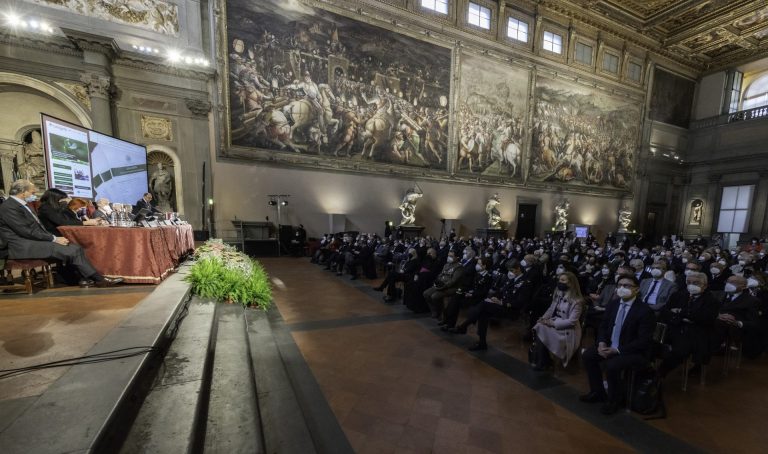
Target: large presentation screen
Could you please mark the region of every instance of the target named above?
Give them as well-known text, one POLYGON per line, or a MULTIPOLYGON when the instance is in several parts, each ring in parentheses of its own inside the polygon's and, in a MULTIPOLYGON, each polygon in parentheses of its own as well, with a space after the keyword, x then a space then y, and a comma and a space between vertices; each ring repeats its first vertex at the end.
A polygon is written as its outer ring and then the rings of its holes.
POLYGON ((72 196, 93 199, 106 198, 113 202, 134 205, 147 191, 147 155, 145 147, 90 130, 50 116, 42 114, 42 119, 49 187, 55 187, 72 196))
POLYGON ((93 173, 93 199, 107 198, 112 202, 134 205, 147 191, 147 156, 145 147, 92 131, 90 135, 91 164, 93 173))
POLYGON ((59 189, 74 197, 91 198, 93 194, 92 188, 88 133, 87 129, 48 116, 42 115, 42 129, 48 167, 48 183, 50 187, 59 189))

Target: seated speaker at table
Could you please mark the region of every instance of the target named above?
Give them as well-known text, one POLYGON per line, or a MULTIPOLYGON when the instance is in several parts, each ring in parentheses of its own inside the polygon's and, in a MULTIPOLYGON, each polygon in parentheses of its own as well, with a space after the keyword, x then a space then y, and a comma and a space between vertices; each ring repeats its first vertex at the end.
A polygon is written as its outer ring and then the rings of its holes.
POLYGON ((151 204, 153 197, 151 193, 145 193, 142 198, 137 201, 134 205, 132 212, 133 216, 134 215, 138 214, 140 210, 145 209, 149 210, 152 213, 161 213, 161 210, 160 210, 151 204))
POLYGON ((102 221, 98 219, 89 219, 83 214, 81 215, 77 213, 86 210, 87 202, 80 198, 71 199, 67 194, 60 190, 55 188, 51 188, 46 191, 41 198, 38 210, 38 216, 44 228, 48 231, 56 234, 60 234, 58 227, 63 226, 86 226, 103 225, 102 221))
POLYGON ((75 267, 81 276, 80 286, 111 286, 123 281, 123 278, 108 278, 101 275, 89 262, 80 246, 70 243, 66 238, 54 235, 46 229, 27 203, 36 199, 35 193, 37 189, 34 184, 28 180, 18 180, 12 183, 9 193, 10 197, 0 207, 0 236, 7 244, 8 258, 13 259, 40 259, 53 258, 75 267))

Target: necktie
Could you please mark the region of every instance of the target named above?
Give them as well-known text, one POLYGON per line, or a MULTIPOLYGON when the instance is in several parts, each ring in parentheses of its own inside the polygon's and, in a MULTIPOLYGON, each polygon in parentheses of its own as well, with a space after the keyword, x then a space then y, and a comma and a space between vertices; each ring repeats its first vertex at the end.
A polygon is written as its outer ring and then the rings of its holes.
POLYGON ((653 283, 649 291, 646 295, 643 301, 646 304, 648 304, 650 296, 653 294, 657 286, 659 281, 658 281, 654 279, 653 283))
POLYGON ((620 335, 623 324, 626 314, 627 305, 622 302, 616 317, 611 337, 611 348, 618 348, 619 346, 620 335))

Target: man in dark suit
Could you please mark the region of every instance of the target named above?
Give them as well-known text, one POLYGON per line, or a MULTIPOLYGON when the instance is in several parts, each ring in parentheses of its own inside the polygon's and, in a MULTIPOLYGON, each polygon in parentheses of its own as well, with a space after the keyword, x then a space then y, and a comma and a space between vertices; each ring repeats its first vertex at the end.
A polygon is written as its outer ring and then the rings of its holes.
POLYGON ((666 262, 660 261, 653 264, 650 271, 651 277, 642 280, 640 286, 640 295, 641 301, 650 306, 653 311, 658 313, 668 302, 671 296, 677 289, 676 284, 668 280, 663 277, 666 270, 666 262))
POLYGON ((652 345, 652 338, 655 327, 655 317, 650 307, 639 300, 639 284, 634 275, 620 277, 617 283, 617 293, 619 298, 609 304, 597 335, 598 345, 588 348, 582 356, 589 380, 590 392, 579 397, 582 402, 605 402, 601 411, 605 414, 612 414, 617 411, 622 394, 621 389, 621 373, 628 368, 641 367, 649 363, 652 345), (604 370, 608 386, 606 394, 603 385, 603 377, 601 369, 604 370))
MULTIPOLYGON (((751 342, 759 326, 758 300, 746 291, 747 285, 747 279, 742 276, 733 275, 727 279, 725 287, 725 300, 722 304, 715 322, 714 338, 712 345, 717 349, 728 338, 735 341, 751 342)), ((751 346, 746 349, 751 350, 751 346)))
POLYGON ((56 236, 45 229, 26 203, 34 200, 37 189, 33 183, 27 180, 18 180, 12 183, 9 193, 11 197, 0 206, 0 235, 7 244, 8 257, 12 259, 38 259, 53 258, 76 267, 82 277, 80 286, 89 286, 95 283, 98 286, 109 286, 122 282, 122 278, 111 279, 103 276, 96 271, 85 256, 82 247, 70 243, 66 238, 56 236))
POLYGON ((145 193, 142 198, 137 201, 134 206, 132 212, 134 216, 139 213, 140 210, 145 209, 149 210, 151 214, 152 213, 161 213, 161 211, 151 204, 153 197, 151 193, 145 193))
POLYGON ((691 356, 696 368, 708 362, 710 355, 710 343, 714 323, 718 313, 718 302, 708 289, 707 276, 703 273, 695 272, 686 276, 686 288, 678 291, 662 313, 660 318, 668 324, 667 335, 667 343, 669 347, 659 368, 659 375, 663 377, 691 356))

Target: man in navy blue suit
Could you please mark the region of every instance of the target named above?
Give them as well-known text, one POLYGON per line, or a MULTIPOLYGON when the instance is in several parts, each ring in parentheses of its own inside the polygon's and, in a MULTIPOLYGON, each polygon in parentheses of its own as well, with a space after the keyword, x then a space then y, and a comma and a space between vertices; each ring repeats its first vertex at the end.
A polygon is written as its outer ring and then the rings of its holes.
POLYGON ((651 308, 639 299, 639 283, 636 276, 623 276, 618 280, 616 292, 619 298, 609 303, 597 334, 597 346, 590 347, 582 354, 589 381, 590 392, 579 397, 582 402, 605 402, 601 411, 605 414, 611 414, 617 411, 621 394, 621 375, 624 370, 635 367, 641 367, 649 363, 652 347, 652 339, 655 327, 655 316, 651 308), (603 385, 603 369, 607 383, 607 391, 603 385))

